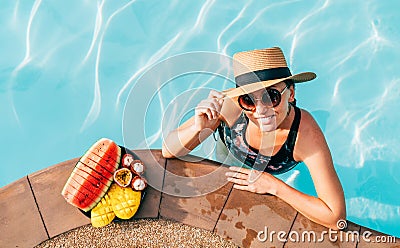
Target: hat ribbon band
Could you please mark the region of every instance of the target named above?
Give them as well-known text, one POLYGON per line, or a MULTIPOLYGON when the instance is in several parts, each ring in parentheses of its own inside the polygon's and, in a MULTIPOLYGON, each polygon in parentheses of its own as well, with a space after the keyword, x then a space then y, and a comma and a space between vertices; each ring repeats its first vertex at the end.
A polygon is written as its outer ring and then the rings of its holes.
POLYGON ((290 77, 291 73, 288 67, 281 67, 279 68, 273 68, 260 70, 246 73, 235 77, 236 86, 238 87, 252 83, 265 81, 282 78, 290 77))

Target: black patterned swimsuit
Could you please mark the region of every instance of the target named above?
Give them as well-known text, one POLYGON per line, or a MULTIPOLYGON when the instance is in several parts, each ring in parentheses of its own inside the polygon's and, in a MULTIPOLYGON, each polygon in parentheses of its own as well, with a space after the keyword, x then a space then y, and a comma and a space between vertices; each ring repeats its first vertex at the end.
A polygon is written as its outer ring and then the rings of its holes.
POLYGON ((293 152, 299 126, 301 117, 301 112, 298 107, 294 106, 295 114, 287 139, 278 152, 272 156, 267 156, 260 154, 258 150, 247 144, 245 136, 247 126, 249 121, 247 117, 243 112, 230 129, 223 121, 218 128, 219 135, 226 146, 235 157, 246 165, 272 174, 280 174, 288 171, 295 167, 299 162, 294 160, 293 156, 293 152))

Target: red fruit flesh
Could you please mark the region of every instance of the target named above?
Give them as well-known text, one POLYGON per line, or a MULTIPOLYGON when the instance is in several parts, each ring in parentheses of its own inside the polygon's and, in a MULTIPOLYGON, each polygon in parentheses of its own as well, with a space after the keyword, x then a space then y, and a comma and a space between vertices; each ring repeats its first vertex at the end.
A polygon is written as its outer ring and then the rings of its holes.
POLYGON ((80 160, 80 163, 88 167, 97 172, 103 176, 107 178, 111 178, 113 177, 113 173, 112 173, 108 170, 112 170, 114 169, 112 164, 106 164, 106 161, 101 159, 100 159, 99 163, 97 163, 92 160, 88 158, 86 158, 80 160))
POLYGON ((100 157, 97 155, 93 153, 86 153, 80 160, 82 163, 87 164, 91 161, 101 166, 111 174, 113 174, 116 170, 118 167, 119 163, 115 162, 111 155, 103 156, 105 157, 100 157))
POLYGON ((90 150, 91 152, 99 156, 100 157, 112 159, 114 162, 119 163, 121 155, 121 148, 113 142, 109 143, 108 141, 103 141, 105 142, 100 142, 101 144, 97 146, 90 150))
POLYGON ((72 172, 80 175, 87 180, 90 180, 94 185, 98 185, 99 183, 107 187, 111 184, 112 180, 102 176, 102 175, 93 170, 88 167, 77 167, 77 170, 75 170, 72 172))
POLYGON ((93 192, 94 195, 99 194, 100 194, 100 191, 103 191, 104 193, 108 192, 105 190, 105 185, 104 185, 99 182, 97 182, 97 183, 92 180, 89 180, 89 178, 85 178, 80 175, 81 174, 74 173, 74 176, 70 178, 74 181, 91 192, 93 192))
POLYGON ((93 201, 96 201, 96 199, 91 198, 95 195, 96 195, 100 194, 101 190, 101 189, 88 186, 91 184, 87 183, 86 182, 85 186, 80 184, 74 180, 73 179, 70 181, 70 185, 75 188, 75 189, 89 198, 93 201))
POLYGON ((92 206, 96 204, 94 200, 91 198, 89 193, 83 193, 72 186, 68 184, 68 187, 63 190, 63 195, 66 200, 71 204, 85 211, 91 210, 92 206))

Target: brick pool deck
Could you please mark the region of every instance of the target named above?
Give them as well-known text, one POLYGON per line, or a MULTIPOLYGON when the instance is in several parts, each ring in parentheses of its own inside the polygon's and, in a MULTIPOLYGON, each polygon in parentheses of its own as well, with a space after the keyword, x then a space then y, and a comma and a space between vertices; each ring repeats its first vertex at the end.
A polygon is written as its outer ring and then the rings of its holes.
MULTIPOLYGON (((217 178, 225 179, 226 167, 213 161, 190 162, 177 159, 166 159, 162 157, 160 150, 133 150, 146 165, 146 176, 153 188, 149 186, 140 208, 134 218, 170 219, 182 223, 212 231, 225 238, 231 240, 240 247, 400 247, 399 237, 395 243, 378 243, 366 242, 361 236, 366 230, 373 234, 367 238, 374 240, 375 236, 385 235, 348 221, 348 228, 340 233, 335 237, 346 237, 346 232, 355 231, 360 233, 359 241, 330 241, 327 234, 323 242, 280 242, 275 234, 272 242, 268 241, 262 242, 257 239, 258 232, 268 227, 268 232, 276 232, 283 231, 287 234, 293 231, 313 231, 318 239, 328 229, 312 222, 307 219, 287 204, 274 196, 268 195, 261 195, 233 189, 231 183, 224 184, 218 189, 205 195, 194 197, 178 197, 163 193, 159 189, 169 192, 182 189, 174 176, 161 170, 160 166, 173 174, 185 177, 199 177, 215 171, 217 178)), ((79 158, 75 158, 29 175, 14 182, 0 189, 0 247, 32 247, 46 240, 70 230, 90 223, 90 219, 86 217, 77 209, 66 203, 60 192, 79 158)), ((187 157, 192 161, 195 157, 187 157)), ((208 185, 203 185, 205 190, 208 185)))

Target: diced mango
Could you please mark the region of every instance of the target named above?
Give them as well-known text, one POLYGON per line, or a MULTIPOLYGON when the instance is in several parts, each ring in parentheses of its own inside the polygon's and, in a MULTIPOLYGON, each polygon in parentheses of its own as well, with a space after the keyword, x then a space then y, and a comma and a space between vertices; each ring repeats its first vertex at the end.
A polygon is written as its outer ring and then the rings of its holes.
POLYGON ((112 222, 116 215, 115 214, 112 207, 111 200, 108 194, 106 194, 96 206, 92 209, 91 214, 91 222, 94 227, 102 227, 107 225, 112 222))

